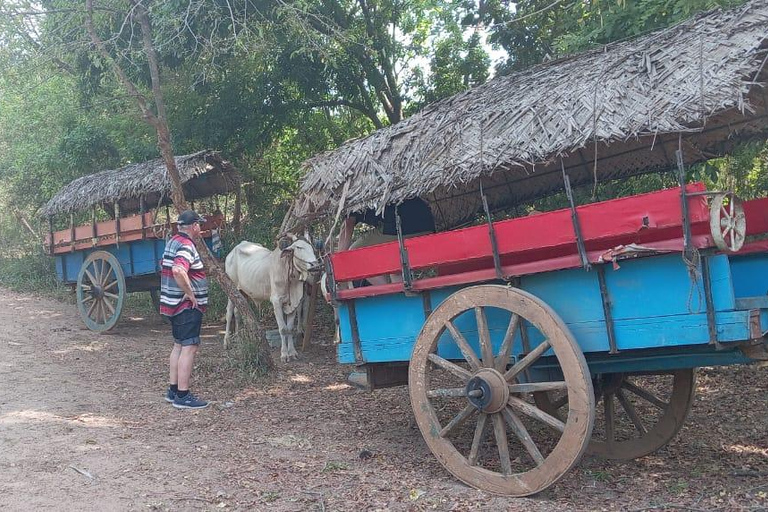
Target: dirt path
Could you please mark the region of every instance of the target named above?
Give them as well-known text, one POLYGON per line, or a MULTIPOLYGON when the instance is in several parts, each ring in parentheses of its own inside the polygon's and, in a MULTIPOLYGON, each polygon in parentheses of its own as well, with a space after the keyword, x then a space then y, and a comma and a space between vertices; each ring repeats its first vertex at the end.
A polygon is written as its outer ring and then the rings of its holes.
POLYGON ((0 508, 4 510, 393 510, 509 510, 542 511, 592 510, 768 510, 768 368, 742 367, 703 370, 700 375, 697 401, 683 434, 655 455, 631 462, 609 462, 587 457, 555 487, 530 499, 505 499, 467 488, 447 474, 430 454, 413 424, 405 387, 365 394, 343 384, 348 369, 335 363, 332 347, 313 346, 301 361, 286 366, 266 388, 238 388, 220 346, 218 328, 207 329, 194 388, 215 403, 204 411, 176 411, 162 400, 168 344, 167 328, 155 320, 125 318, 111 335, 96 335, 83 328, 73 306, 0 289, 0 508))

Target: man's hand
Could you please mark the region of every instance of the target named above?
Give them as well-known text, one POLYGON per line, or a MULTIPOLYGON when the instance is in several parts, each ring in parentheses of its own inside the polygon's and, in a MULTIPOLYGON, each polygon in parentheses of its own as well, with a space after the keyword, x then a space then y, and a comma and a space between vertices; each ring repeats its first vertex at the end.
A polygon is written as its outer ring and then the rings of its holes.
POLYGON ((194 294, 190 295, 185 293, 184 298, 183 296, 182 302, 185 300, 189 300, 191 303, 193 308, 196 309, 198 308, 198 302, 194 294))

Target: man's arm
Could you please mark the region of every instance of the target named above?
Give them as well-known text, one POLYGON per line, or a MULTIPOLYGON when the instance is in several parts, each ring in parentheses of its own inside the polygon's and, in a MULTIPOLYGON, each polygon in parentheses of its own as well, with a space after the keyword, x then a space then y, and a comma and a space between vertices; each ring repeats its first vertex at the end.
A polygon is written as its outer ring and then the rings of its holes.
POLYGON ((192 289, 191 282, 190 282, 187 269, 180 265, 174 265, 172 268, 173 277, 180 288, 184 291, 186 300, 187 299, 191 301, 193 309, 198 307, 197 300, 192 289))

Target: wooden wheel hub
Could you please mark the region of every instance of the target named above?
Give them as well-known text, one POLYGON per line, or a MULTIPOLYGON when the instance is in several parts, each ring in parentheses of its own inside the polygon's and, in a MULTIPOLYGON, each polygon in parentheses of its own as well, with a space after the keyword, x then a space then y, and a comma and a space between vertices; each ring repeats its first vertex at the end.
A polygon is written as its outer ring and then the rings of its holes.
POLYGON ((509 398, 509 391, 508 384, 501 373, 492 368, 483 368, 476 373, 468 382, 466 388, 467 396, 470 403, 481 412, 488 413, 495 413, 504 409, 509 398))

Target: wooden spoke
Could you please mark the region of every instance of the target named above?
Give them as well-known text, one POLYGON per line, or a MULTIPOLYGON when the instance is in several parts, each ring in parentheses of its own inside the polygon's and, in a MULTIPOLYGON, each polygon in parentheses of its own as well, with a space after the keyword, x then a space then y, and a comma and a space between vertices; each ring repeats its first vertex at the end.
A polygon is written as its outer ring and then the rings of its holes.
POLYGON ((490 334, 486 317, 482 307, 474 307, 478 331, 483 366, 489 368, 494 367, 494 362, 493 349, 490 334))
POLYGON ((440 437, 445 437, 452 431, 457 427, 466 421, 477 409, 471 404, 467 404, 464 409, 457 414, 440 432, 440 437))
POLYGON ((497 444, 502 472, 504 475, 508 475, 512 473, 506 428, 503 417, 500 413, 494 413, 492 417, 494 432, 497 444))
POLYGON ((119 299, 119 296, 115 294, 107 292, 104 292, 104 296, 112 298, 116 300, 119 299))
POLYGON ((508 405, 526 415, 546 424, 547 425, 561 432, 565 431, 565 423, 535 406, 521 399, 511 396, 508 401, 508 405))
POLYGON ((102 287, 106 287, 105 286, 109 280, 110 282, 110 277, 112 276, 112 272, 111 268, 107 268, 104 273, 101 283, 102 287))
MULTIPOLYGON (((552 382, 537 382, 531 383, 511 384, 508 386, 510 393, 525 393, 549 391, 567 389, 567 383, 563 381, 554 381, 552 382)), ((566 402, 567 400, 567 394, 566 396, 566 402)))
POLYGON ((111 289, 118 285, 119 282, 116 280, 113 281, 104 286, 103 291, 107 292, 106 291, 111 289))
POLYGON ((95 308, 98 306, 99 302, 100 301, 94 301, 89 308, 87 312, 87 316, 90 317, 95 308))
POLYGON ((84 271, 90 281, 91 285, 99 283, 98 282, 94 277, 88 270, 87 268, 84 268, 84 271))
POLYGON ((622 407, 625 411, 641 436, 645 435, 647 431, 642 421, 633 405, 631 403, 622 389, 617 389, 616 395, 622 407))
POLYGON ((447 328, 450 332, 453 338, 457 344, 462 354, 469 364, 471 368, 475 371, 479 370, 482 366, 482 365, 463 335, 457 330, 452 321, 448 321, 446 325, 447 328))
POLYGON ((87 295, 80 301, 83 305, 84 304, 88 301, 91 301, 96 299, 91 295, 87 295))
POLYGON ((472 376, 471 372, 433 353, 429 353, 428 358, 431 362, 458 377, 464 381, 468 381, 472 376))
POLYGON ((84 284, 83 283, 82 287, 84 291, 89 291, 93 288, 90 285, 84 284))
POLYGON ((94 260, 93 265, 94 270, 94 274, 97 280, 93 281, 95 285, 101 283, 102 273, 104 265, 104 264, 103 260, 94 260))
POLYGON ((466 388, 446 388, 442 389, 436 389, 427 391, 427 396, 430 398, 444 398, 467 397, 466 388))
POLYGON ((513 432, 518 438, 533 459, 537 466, 539 466, 544 462, 544 458, 537 446, 531 437, 527 429, 519 418, 509 407, 505 407, 502 412, 507 423, 513 432))
POLYGON ((545 352, 550 348, 550 344, 546 339, 543 342, 518 362, 504 374, 504 378, 509 382, 533 363, 545 352))
POLYGON ((110 310, 110 316, 114 314, 115 313, 115 309, 113 305, 110 302, 110 301, 105 298, 103 300, 104 305, 110 310))
POLYGON ((516 314, 512 314, 508 326, 504 339, 500 348, 499 353, 495 361, 495 369, 500 372, 504 372, 510 360, 512 348, 520 317, 516 314))
POLYGON ((488 415, 484 413, 480 413, 475 429, 473 440, 468 458, 469 466, 476 466, 480 445, 484 433, 486 421, 488 415))
POLYGON ((613 393, 607 393, 603 395, 604 404, 605 438, 606 442, 611 443, 615 440, 615 420, 613 396, 613 393))
POLYGON ((663 401, 652 394, 648 391, 642 388, 627 380, 626 380, 620 385, 625 389, 644 399, 663 411, 669 404, 663 401))

